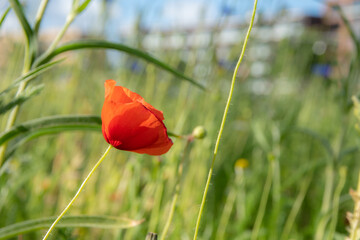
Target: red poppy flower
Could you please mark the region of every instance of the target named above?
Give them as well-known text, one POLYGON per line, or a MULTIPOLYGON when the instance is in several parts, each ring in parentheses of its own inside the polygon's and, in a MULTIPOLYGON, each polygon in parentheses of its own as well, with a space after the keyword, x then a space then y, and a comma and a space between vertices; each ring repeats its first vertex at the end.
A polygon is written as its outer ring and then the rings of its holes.
POLYGON ((161 155, 167 152, 171 147, 173 143, 167 134, 167 130, 163 122, 164 118, 163 113, 149 104, 139 95, 122 86, 115 86, 117 81, 111 80, 107 80, 105 83, 105 99, 101 114, 102 124, 102 132, 106 141, 117 149, 152 155, 161 155))

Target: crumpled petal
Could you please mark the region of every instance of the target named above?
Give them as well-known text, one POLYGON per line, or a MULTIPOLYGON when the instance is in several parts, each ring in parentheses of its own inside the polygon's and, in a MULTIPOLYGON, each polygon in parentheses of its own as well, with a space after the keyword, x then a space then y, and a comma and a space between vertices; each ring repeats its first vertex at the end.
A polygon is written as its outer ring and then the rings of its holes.
POLYGON ((164 118, 163 113, 149 104, 139 95, 124 87, 116 86, 116 82, 113 80, 107 80, 105 83, 105 99, 101 115, 102 121, 102 130, 105 140, 114 147, 118 149, 135 152, 143 154, 156 155, 161 155, 167 152, 171 147, 173 143, 167 134, 167 130, 163 122, 164 118))

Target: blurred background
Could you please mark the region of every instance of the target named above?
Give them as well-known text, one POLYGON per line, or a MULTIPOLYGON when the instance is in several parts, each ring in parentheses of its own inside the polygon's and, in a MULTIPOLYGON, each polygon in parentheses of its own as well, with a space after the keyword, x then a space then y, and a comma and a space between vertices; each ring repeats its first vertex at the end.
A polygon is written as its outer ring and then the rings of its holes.
MULTIPOLYGON (((169 1, 159 0, 150 2, 146 1, 120 1, 110 0, 106 1, 92 0, 88 7, 74 22, 65 35, 64 42, 82 38, 99 38, 124 43, 142 49, 155 55, 159 55, 164 51, 177 53, 181 51, 181 58, 185 60, 193 48, 198 50, 198 60, 206 66, 206 61, 212 59, 206 53, 210 46, 213 50, 213 55, 219 66, 232 70, 237 53, 233 53, 233 47, 239 45, 246 32, 246 24, 249 19, 253 3, 249 1, 216 0, 210 1, 169 1)), ((259 2, 256 24, 252 37, 253 43, 249 52, 251 64, 248 69, 250 76, 256 78, 254 91, 262 91, 269 82, 272 69, 271 63, 278 50, 278 46, 288 40, 301 42, 312 50, 306 71, 325 77, 345 71, 330 62, 340 61, 345 69, 349 62, 349 56, 354 49, 351 38, 334 6, 341 5, 344 13, 356 35, 360 34, 359 14, 360 8, 358 1, 343 0, 337 1, 310 0, 302 1, 272 0, 259 2), (312 35, 312 39, 302 39, 308 33, 312 35)), ((40 31, 40 40, 45 46, 49 45, 64 24, 72 4, 72 0, 67 0, 60 3, 53 1, 49 2, 40 31)), ((15 39, 21 39, 21 29, 14 13, 10 13, 1 28, 0 62, 3 66, 10 48, 8 46, 15 39)), ((106 64, 116 68, 123 64, 124 58, 122 54, 109 51, 106 55, 106 64)), ((36 12, 41 0, 23 2, 28 18, 35 18, 36 12)), ((9 4, 5 0, 0 5, 0 9, 4 11, 9 4)), ((290 90, 284 85, 284 91, 290 90)), ((203 77, 197 76, 202 82, 203 77)))
MULTIPOLYGON (((200 239, 346 239, 350 222, 345 213, 353 210, 354 203, 349 193, 350 188, 356 189, 359 167, 359 134, 354 125, 360 120, 354 117, 352 96, 359 96, 359 74, 360 0, 327 1, 323 0, 260 0, 254 26, 236 84, 232 103, 222 139, 200 231, 200 239)), ((184 173, 181 179, 181 190, 173 220, 166 239, 192 239, 196 218, 233 72, 242 47, 253 5, 253 1, 217 0, 156 0, 150 1, 92 0, 85 11, 77 17, 64 36, 61 43, 85 39, 103 39, 124 44, 149 53, 205 86, 205 91, 164 71, 145 61, 127 54, 109 50, 82 50, 64 53, 65 61, 37 78, 36 83, 45 83, 42 92, 21 106, 17 123, 41 117, 62 114, 100 114, 103 101, 103 84, 106 79, 115 79, 120 84, 142 95, 146 101, 164 112, 165 123, 169 131, 181 135, 189 135, 196 126, 202 125, 208 131, 205 139, 197 139, 188 146, 184 139, 174 139, 174 147, 165 156, 153 157, 114 150, 98 171, 69 213, 118 216, 145 220, 141 225, 129 229, 61 228, 55 233, 56 239, 144 239, 147 232, 161 233, 166 222, 175 188, 178 163, 184 158, 184 173)), ((12 152, 0 172, 0 227, 31 219, 57 215, 70 199, 96 160, 107 147, 100 132, 86 132, 76 131, 41 137, 25 143, 12 152)), ((25 39, 16 16, 11 10, 0 28, 0 90, 4 89, 21 74, 25 39)), ((49 1, 39 32, 39 49, 44 52, 63 26, 71 8, 72 0, 49 1)), ((22 1, 28 20, 33 23, 41 0, 22 1)), ((43 232, 39 230, 13 239, 39 239, 43 232)), ((0 0, 0 13, 4 12, 9 5, 8 1, 0 0)), ((7 115, 1 115, 0 126, 4 129, 7 115)))

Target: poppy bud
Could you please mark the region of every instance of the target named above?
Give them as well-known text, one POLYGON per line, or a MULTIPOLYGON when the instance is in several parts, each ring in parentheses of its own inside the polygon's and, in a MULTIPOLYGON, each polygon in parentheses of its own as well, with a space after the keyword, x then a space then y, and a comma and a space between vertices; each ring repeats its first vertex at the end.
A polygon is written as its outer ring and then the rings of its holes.
POLYGON ((192 136, 198 139, 203 139, 206 135, 206 129, 202 126, 198 126, 196 127, 195 127, 192 133, 192 136))
POLYGON ((101 114, 102 124, 102 132, 106 141, 114 147, 121 150, 130 151, 143 154, 156 155, 161 155, 167 152, 171 147, 173 143, 167 134, 167 130, 163 122, 164 118, 163 113, 149 104, 139 95, 122 86, 115 86, 117 81, 111 80, 107 80, 105 83, 105 99, 101 114))

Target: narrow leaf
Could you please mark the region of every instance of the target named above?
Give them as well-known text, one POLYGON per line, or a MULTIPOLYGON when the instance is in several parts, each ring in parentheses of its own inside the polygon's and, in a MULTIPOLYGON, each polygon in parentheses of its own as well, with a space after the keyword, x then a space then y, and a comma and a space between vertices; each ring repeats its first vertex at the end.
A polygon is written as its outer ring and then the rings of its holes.
MULTIPOLYGON (((143 222, 143 220, 133 220, 125 218, 114 217, 110 216, 95 216, 83 215, 81 216, 64 216, 60 222, 56 226, 56 228, 77 227, 99 228, 108 229, 112 228, 121 229, 131 228, 137 226, 143 222)), ((49 218, 45 218, 30 220, 18 223, 1 228, 0 229, 0 239, 5 239, 33 231, 50 227, 56 217, 51 217, 49 218)))
POLYGON ((91 1, 92 0, 86 0, 76 9, 76 13, 79 14, 86 9, 86 8, 91 1))
POLYGON ((28 42, 29 44, 33 35, 33 31, 24 13, 24 11, 19 1, 17 0, 9 0, 10 4, 14 11, 25 33, 28 42))
POLYGON ((50 0, 42 0, 38 9, 38 11, 35 18, 34 31, 35 35, 37 35, 39 30, 40 26, 42 20, 46 9, 48 5, 48 1, 50 0))
POLYGON ((121 51, 128 53, 128 54, 136 56, 145 60, 169 72, 178 77, 186 80, 198 87, 204 90, 205 88, 194 80, 186 76, 180 72, 171 67, 165 63, 140 50, 126 46, 122 44, 99 40, 82 40, 62 45, 49 54, 41 57, 35 62, 35 66, 40 65, 49 61, 54 57, 60 54, 65 52, 74 50, 91 48, 110 49, 121 51))
MULTIPOLYGON (((65 59, 61 59, 59 60, 45 64, 42 65, 30 71, 26 74, 18 78, 9 86, 5 89, 0 92, 0 96, 1 96, 7 93, 12 89, 19 85, 20 83, 25 82, 29 83, 30 81, 34 79, 41 74, 46 71, 52 68, 54 65, 59 63, 63 61, 65 59)), ((1 98, 0 100, 1 102, 1 98)))
POLYGON ((19 147, 28 142, 39 137, 46 135, 56 134, 64 132, 73 131, 94 131, 101 132, 101 124, 96 125, 90 124, 78 124, 74 125, 61 125, 50 127, 37 129, 32 131, 27 134, 24 134, 24 136, 17 139, 16 143, 11 144, 11 146, 9 146, 5 156, 5 161, 11 157, 19 147))
POLYGON ((0 29, 2 25, 2 24, 4 21, 11 8, 10 9, 10 5, 5 11, 1 17, 0 20, 0 29))
POLYGON ((43 85, 39 85, 30 89, 28 89, 22 94, 13 99, 9 102, 5 104, 3 104, 0 100, 0 114, 2 114, 18 105, 19 105, 26 101, 32 97, 40 93, 40 92, 43 88, 43 85))
POLYGON ((82 125, 90 125, 97 126, 101 125, 101 118, 93 115, 87 116, 71 115, 69 116, 54 116, 42 118, 37 119, 22 123, 22 124, 15 126, 8 130, 4 132, 0 133, 0 145, 1 145, 10 140, 18 136, 23 134, 27 134, 33 131, 42 129, 51 128, 57 128, 55 127, 62 128, 67 126, 82 125))
POLYGON ((41 74, 52 68, 55 65, 63 61, 65 59, 61 59, 52 62, 41 65, 28 72, 28 73, 16 79, 12 85, 12 87, 14 87, 23 82, 29 82, 41 74))

